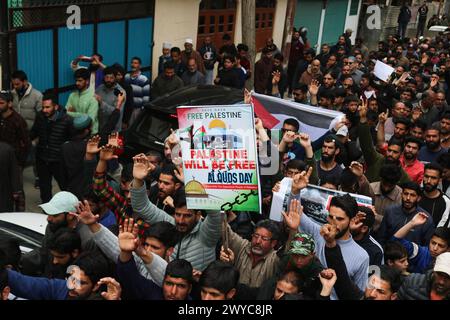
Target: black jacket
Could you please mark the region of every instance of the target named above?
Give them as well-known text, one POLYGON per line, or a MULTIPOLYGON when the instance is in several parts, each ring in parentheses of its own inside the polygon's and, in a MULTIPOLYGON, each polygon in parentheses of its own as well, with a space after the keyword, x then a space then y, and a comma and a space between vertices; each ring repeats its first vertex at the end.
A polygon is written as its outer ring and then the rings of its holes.
POLYGON ((36 150, 36 156, 43 161, 52 162, 59 162, 61 159, 61 150, 62 146, 65 142, 70 140, 73 129, 73 119, 66 114, 65 110, 58 110, 53 119, 47 118, 42 112, 37 114, 36 118, 30 133, 31 139, 40 138, 36 150))
MULTIPOLYGON (((430 300, 430 296, 432 281, 432 277, 433 271, 431 270, 424 274, 417 274, 415 273, 408 276, 403 283, 398 292, 398 296, 399 300, 430 300)), ((449 301, 450 297, 449 295, 444 299, 449 301)))

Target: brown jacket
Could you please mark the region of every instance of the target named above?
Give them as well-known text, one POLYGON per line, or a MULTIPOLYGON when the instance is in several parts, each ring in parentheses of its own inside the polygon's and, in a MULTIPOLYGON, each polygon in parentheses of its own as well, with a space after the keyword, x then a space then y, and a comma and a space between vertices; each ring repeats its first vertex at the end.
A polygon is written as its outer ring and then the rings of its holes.
POLYGON ((247 240, 240 237, 239 235, 232 231, 231 227, 228 224, 227 231, 229 242, 229 247, 233 252, 235 256, 234 265, 240 272, 240 276, 239 283, 252 287, 260 287, 265 281, 274 276, 278 266, 279 260, 276 251, 272 250, 265 257, 259 261, 255 267, 252 266, 252 259, 250 255, 251 251, 251 243, 247 240))
POLYGON ((377 212, 375 219, 375 223, 373 227, 374 231, 378 230, 381 223, 382 217, 383 219, 385 209, 390 206, 395 205, 401 204, 402 199, 401 195, 403 190, 398 186, 394 186, 396 187, 387 195, 383 195, 380 188, 380 182, 374 182, 370 184, 371 190, 375 208, 377 212))

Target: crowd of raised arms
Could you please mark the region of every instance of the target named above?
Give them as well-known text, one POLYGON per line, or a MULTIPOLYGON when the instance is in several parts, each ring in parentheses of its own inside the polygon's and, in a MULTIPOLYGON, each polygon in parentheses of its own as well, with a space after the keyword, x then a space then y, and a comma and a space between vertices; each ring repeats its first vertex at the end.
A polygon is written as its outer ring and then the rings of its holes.
MULTIPOLYGON (((350 29, 333 44, 323 44, 318 55, 308 41, 306 27, 293 32, 288 62, 270 38, 252 72, 246 44, 235 45, 227 34, 223 38, 223 46, 216 49, 209 37, 194 50, 191 39, 186 39, 183 50, 164 42, 157 78, 152 83, 141 71, 141 58, 133 57, 130 72, 118 64, 104 66, 101 54, 77 57, 70 64, 74 72, 76 88, 63 107, 51 91, 41 93, 33 87, 24 71, 18 70, 11 75, 12 91, 0 91, 0 212, 24 211, 27 200, 23 191, 23 168, 33 165, 41 200, 42 213, 47 215, 48 224, 41 248, 22 254, 17 241, 5 238, 0 244, 0 291, 2 299, 58 300, 75 299, 138 300, 330 300, 444 300, 450 297, 450 133, 450 33, 421 39, 392 36, 379 42, 377 51, 370 51, 358 37, 352 45, 350 29), (254 91, 318 108, 340 111, 346 116, 316 141, 311 141, 296 118, 285 119, 278 148, 281 161, 278 173, 272 176, 260 175, 262 213, 199 211, 186 208, 183 167, 172 162, 172 149, 179 142, 176 131, 167 136, 163 153, 152 150, 135 156, 130 163, 124 162, 122 132, 137 120, 148 102, 190 84, 219 85, 243 89, 249 78, 254 79, 254 91), (331 199, 326 223, 320 226, 303 212, 300 194, 309 184, 345 192, 331 199), (292 189, 282 223, 269 220, 272 198, 284 177, 292 178, 292 189), (373 74, 377 59, 396 69, 390 79, 382 81, 373 74), (371 197, 373 206, 359 206, 350 193, 371 197), (53 177, 62 191, 52 195, 53 177)), ((255 118, 258 147, 272 142, 262 120, 255 118)), ((250 104, 252 94, 245 90, 242 100, 250 104)))

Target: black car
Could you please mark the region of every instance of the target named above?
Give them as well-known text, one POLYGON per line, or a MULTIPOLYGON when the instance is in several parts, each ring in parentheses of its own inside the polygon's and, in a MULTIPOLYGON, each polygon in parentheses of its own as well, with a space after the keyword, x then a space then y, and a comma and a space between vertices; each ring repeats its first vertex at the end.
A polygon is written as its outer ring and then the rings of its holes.
POLYGON ((223 105, 230 105, 242 103, 244 98, 242 90, 222 86, 208 85, 190 85, 158 98, 146 104, 143 112, 128 130, 126 130, 124 136, 125 143, 124 158, 129 159, 138 153, 145 153, 152 149, 163 153, 164 147, 164 140, 170 133, 170 129, 178 129, 178 122, 176 108, 180 106, 223 105))

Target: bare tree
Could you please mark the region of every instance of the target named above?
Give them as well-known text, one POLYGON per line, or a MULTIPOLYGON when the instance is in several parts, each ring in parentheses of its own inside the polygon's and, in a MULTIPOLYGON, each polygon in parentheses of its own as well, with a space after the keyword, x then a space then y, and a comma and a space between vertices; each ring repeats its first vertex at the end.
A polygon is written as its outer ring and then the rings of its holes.
POLYGON ((255 13, 256 7, 255 0, 241 0, 242 10, 242 39, 243 43, 247 45, 249 49, 249 58, 251 67, 252 77, 246 82, 246 86, 248 89, 252 89, 254 85, 254 68, 256 52, 255 47, 256 47, 255 13))

